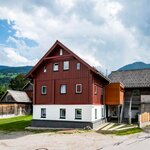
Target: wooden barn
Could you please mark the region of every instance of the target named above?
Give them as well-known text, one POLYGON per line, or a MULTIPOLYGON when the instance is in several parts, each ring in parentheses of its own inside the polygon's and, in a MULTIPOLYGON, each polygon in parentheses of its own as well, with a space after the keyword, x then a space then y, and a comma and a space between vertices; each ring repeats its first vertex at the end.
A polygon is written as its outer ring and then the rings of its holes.
POLYGON ((55 43, 41 59, 27 75, 26 77, 33 80, 33 115, 32 126, 37 127, 67 128, 82 128, 88 126, 92 128, 96 127, 100 124, 106 121, 105 93, 105 86, 109 84, 110 80, 100 72, 93 68, 65 46, 61 42, 57 41, 55 43))
POLYGON ((109 77, 112 82, 119 82, 123 83, 124 87, 124 104, 123 102, 124 108, 124 119, 128 119, 127 120, 132 118, 133 120, 137 120, 138 118, 138 114, 140 114, 146 112, 150 112, 150 69, 141 69, 139 70, 133 70, 119 71, 115 71, 110 74, 109 77))
POLYGON ((33 83, 32 83, 29 81, 22 89, 22 91, 26 92, 31 101, 33 101, 33 83))
POLYGON ((31 100, 26 93, 27 92, 21 91, 7 90, 5 94, 2 97, 0 101, 0 116, 1 118, 10 117, 21 115, 26 115, 31 113, 32 107, 32 102, 31 100))

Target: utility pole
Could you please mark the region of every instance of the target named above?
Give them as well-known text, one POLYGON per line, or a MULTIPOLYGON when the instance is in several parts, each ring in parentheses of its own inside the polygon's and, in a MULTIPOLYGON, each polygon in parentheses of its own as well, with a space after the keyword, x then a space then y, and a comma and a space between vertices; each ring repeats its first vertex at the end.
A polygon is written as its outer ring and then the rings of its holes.
POLYGON ((108 77, 108 70, 106 68, 106 77, 108 77))

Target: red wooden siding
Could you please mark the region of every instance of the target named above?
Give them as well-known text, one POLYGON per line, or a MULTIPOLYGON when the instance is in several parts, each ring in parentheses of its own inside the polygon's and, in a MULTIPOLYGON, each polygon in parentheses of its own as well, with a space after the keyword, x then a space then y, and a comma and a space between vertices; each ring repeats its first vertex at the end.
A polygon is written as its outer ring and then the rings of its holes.
POLYGON ((102 99, 101 99, 103 85, 107 83, 108 85, 108 81, 99 75, 94 75, 93 71, 94 72, 97 73, 93 68, 88 66, 85 62, 83 62, 76 56, 62 47, 59 46, 61 45, 55 45, 55 46, 51 53, 49 54, 47 53, 42 59, 38 65, 29 73, 28 78, 29 76, 33 78, 34 78, 34 91, 35 89, 34 96, 34 104, 102 104, 102 99), (67 93, 65 94, 60 94, 60 85, 62 84, 66 84, 67 86, 67 93), (82 93, 76 93, 76 84, 82 84, 82 93), (63 70, 63 62, 65 61, 69 61, 69 70, 63 70), (47 89, 47 94, 42 96, 41 91, 41 87, 46 85, 47 89), (53 71, 53 64, 58 62, 59 66, 59 70, 57 71, 53 71), (97 95, 94 94, 94 85, 97 85, 97 95), (80 70, 77 70, 77 63, 80 63, 80 70), (60 49, 63 49, 63 55, 60 56, 60 49), (44 68, 46 68, 46 72, 44 72, 44 68))
POLYGON ((58 59, 47 61, 38 69, 34 75, 36 79, 36 104, 83 104, 92 103, 91 96, 90 98, 90 93, 91 93, 89 88, 90 82, 89 78, 92 77, 88 74, 90 74, 90 70, 88 68, 81 64, 80 69, 78 71, 76 66, 78 62, 75 58, 74 59, 73 57, 69 59, 69 70, 65 71, 63 69, 63 61, 67 60, 64 58, 63 60, 58 58, 58 59), (63 95, 64 94, 60 94, 60 85, 62 84, 66 84, 67 86, 67 93, 63 95), (82 93, 80 94, 76 94, 75 92, 75 88, 76 84, 82 84, 82 93), (47 87, 47 94, 45 95, 41 95, 41 89, 42 85, 47 87), (60 63, 59 64, 59 70, 55 72, 53 70, 53 64, 56 62, 60 63), (46 73, 43 72, 44 65, 46 68, 46 73))
POLYGON ((93 104, 103 104, 103 95, 102 97, 103 93, 103 90, 104 84, 97 76, 93 75, 93 82, 92 86, 93 90, 93 104), (97 88, 97 93, 95 93, 95 85, 97 88))

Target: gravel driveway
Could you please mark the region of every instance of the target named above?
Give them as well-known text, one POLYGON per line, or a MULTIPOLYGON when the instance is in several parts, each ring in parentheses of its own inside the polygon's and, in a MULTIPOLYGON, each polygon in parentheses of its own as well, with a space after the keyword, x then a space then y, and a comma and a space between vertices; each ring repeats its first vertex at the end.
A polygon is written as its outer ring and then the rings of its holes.
POLYGON ((136 149, 137 150, 142 148, 142 150, 149 150, 150 146, 150 135, 147 133, 140 133, 132 135, 126 136, 122 136, 104 135, 94 132, 77 133, 71 134, 50 133, 43 133, 35 134, 27 132, 18 132, 16 133, 10 133, 8 134, 0 133, 0 150, 103 150, 101 149, 108 150, 114 150, 121 149, 121 150, 125 149, 132 150, 136 149))

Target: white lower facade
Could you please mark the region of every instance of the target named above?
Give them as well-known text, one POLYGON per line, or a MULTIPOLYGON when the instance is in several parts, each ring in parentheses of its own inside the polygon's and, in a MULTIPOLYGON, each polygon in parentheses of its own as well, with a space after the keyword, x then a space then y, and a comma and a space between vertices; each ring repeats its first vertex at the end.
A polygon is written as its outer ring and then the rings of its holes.
POLYGON ((106 112, 105 105, 33 105, 33 120, 46 120, 67 121, 87 122, 93 122, 98 120, 103 119, 105 118, 106 112), (81 115, 81 119, 76 119, 75 116, 75 110, 77 109, 81 109, 82 111, 81 115), (65 109, 66 111, 65 119, 60 119, 60 109, 65 109), (42 118, 41 115, 41 109, 43 109, 43 107, 46 111, 46 115, 45 118, 42 118))

